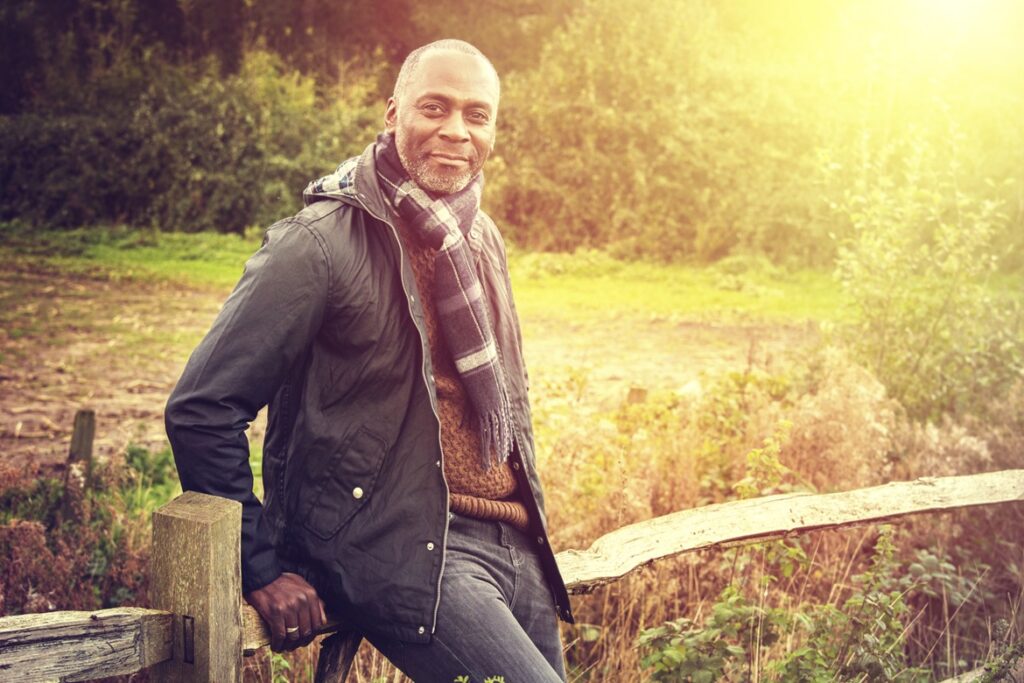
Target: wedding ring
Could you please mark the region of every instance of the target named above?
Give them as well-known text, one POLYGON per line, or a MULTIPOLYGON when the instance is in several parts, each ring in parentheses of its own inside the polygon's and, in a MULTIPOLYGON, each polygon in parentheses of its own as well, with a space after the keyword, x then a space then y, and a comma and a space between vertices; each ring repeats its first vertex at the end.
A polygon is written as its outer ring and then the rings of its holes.
POLYGON ((286 633, 289 634, 296 633, 299 631, 299 627, 295 626, 297 627, 286 627, 286 633))

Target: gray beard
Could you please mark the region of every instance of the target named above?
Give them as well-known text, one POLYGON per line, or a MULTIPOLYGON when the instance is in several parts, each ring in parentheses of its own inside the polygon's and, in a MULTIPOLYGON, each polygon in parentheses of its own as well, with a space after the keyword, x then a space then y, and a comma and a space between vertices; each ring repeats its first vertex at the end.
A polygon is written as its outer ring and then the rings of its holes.
POLYGON ((456 193, 464 189, 479 171, 481 164, 471 164, 463 171, 457 174, 447 173, 436 173, 430 170, 430 158, 420 157, 416 159, 409 159, 403 146, 396 141, 396 148, 402 165, 409 174, 411 178, 420 188, 437 195, 448 195, 456 193))

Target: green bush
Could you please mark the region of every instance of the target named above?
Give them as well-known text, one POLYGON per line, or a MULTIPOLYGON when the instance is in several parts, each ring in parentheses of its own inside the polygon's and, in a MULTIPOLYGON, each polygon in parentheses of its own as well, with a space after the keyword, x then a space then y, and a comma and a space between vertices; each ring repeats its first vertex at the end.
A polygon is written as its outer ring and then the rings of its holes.
POLYGON ((923 132, 911 130, 903 142, 882 145, 854 169, 852 184, 846 176, 837 185, 832 206, 851 229, 849 238, 841 240, 836 271, 855 308, 857 323, 843 330, 847 344, 915 419, 938 419, 941 414, 980 413, 1024 377, 1024 321, 1019 300, 994 299, 986 280, 999 266, 994 239, 1006 231, 1007 218, 998 199, 962 189, 957 154, 961 139, 953 129, 944 148, 931 144, 923 132))
POLYGON ((739 247, 782 258, 806 255, 807 246, 792 238, 804 232, 815 201, 805 180, 811 165, 812 129, 793 125, 793 106, 784 90, 770 86, 760 71, 740 66, 734 50, 746 37, 725 24, 718 3, 628 2, 588 2, 578 9, 562 32, 551 35, 534 69, 509 76, 504 92, 498 161, 491 170, 490 201, 515 241, 532 248, 562 250, 607 246, 618 256, 667 259, 695 256, 702 260, 719 258, 739 247))
MULTIPOLYGON (((711 606, 710 613, 702 624, 685 617, 642 632, 638 643, 645 654, 643 664, 653 681, 683 681, 748 680, 751 665, 757 666, 767 680, 824 682, 837 680, 908 681, 930 680, 929 671, 908 665, 903 647, 912 617, 907 602, 908 596, 923 588, 924 578, 908 574, 902 581, 896 577, 902 570, 895 556, 891 530, 883 526, 869 569, 852 578, 853 587, 841 604, 797 605, 790 609, 771 606, 764 601, 774 577, 765 575, 761 601, 750 600, 737 585, 728 585, 711 606), (792 642, 781 654, 772 646, 785 637, 792 642)), ((784 543, 769 544, 769 555, 788 561, 791 554, 784 543)))
POLYGON ((169 447, 156 453, 136 446, 128 446, 124 467, 105 462, 95 463, 86 483, 80 486, 73 478, 67 483, 34 470, 22 472, 0 468, 0 576, 0 614, 16 614, 65 609, 94 609, 125 604, 145 605, 151 513, 181 492, 169 447))
POLYGON ((149 65, 146 86, 137 89, 135 68, 106 72, 73 101, 48 103, 48 110, 0 118, 0 179, 9 190, 0 219, 21 217, 34 223, 67 227, 102 222, 123 222, 175 230, 240 232, 250 225, 266 225, 300 208, 300 193, 310 179, 328 172, 343 159, 359 152, 371 138, 380 112, 369 103, 376 84, 374 73, 354 70, 339 86, 318 97, 314 80, 284 70, 279 60, 266 53, 252 52, 237 75, 222 76, 212 63, 191 66, 149 65))

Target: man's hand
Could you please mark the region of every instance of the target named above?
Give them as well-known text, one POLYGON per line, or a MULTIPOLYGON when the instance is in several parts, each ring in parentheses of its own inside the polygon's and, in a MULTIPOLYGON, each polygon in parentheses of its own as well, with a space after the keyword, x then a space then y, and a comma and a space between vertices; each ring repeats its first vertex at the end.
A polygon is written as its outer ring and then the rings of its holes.
POLYGON ((256 610, 268 625, 271 635, 271 647, 273 651, 290 650, 308 644, 326 622, 324 604, 313 587, 297 574, 285 572, 271 583, 247 594, 245 598, 256 610))

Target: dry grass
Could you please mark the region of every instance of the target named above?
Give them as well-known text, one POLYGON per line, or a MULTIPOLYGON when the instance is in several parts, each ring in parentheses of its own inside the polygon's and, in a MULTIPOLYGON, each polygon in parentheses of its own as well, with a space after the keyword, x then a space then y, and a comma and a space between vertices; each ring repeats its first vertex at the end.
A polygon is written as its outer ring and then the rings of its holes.
MULTIPOLYGON (((538 408, 538 431, 554 546, 585 547, 597 537, 622 525, 680 509, 737 497, 733 485, 748 473, 747 454, 786 425, 789 429, 779 454, 780 468, 764 484, 761 494, 805 488, 822 491, 854 489, 896 479, 971 473, 1024 465, 1020 426, 1024 408, 1020 390, 1000 406, 999 420, 984 423, 922 426, 909 423, 878 381, 835 349, 825 349, 799 364, 769 372, 757 367, 717 380, 702 396, 655 395, 640 403, 625 403, 613 413, 572 415, 585 407, 585 387, 563 387, 561 405, 554 409, 538 408)), ((642 630, 685 615, 700 623, 724 587, 732 583, 758 604, 803 613, 824 605, 840 609, 857 586, 850 581, 870 566, 878 530, 873 528, 810 533, 791 542, 695 554, 660 563, 622 581, 574 600, 579 626, 563 630, 574 681, 645 680, 636 639, 642 630)), ((1018 540, 1024 527, 1024 511, 1012 506, 914 518, 896 526, 897 563, 892 578, 896 582, 923 551, 951 564, 925 590, 907 593, 908 610, 899 639, 908 663, 949 675, 992 655, 1002 641, 1021 635, 1020 603, 1023 560, 1018 540), (1002 618, 1010 627, 997 636, 995 624, 1002 618)), ((775 643, 751 648, 745 678, 770 681, 764 664, 802 645, 807 636, 794 627, 775 643)))
MULTIPOLYGON (((738 496, 733 485, 748 472, 747 454, 786 424, 777 473, 761 494, 808 487, 821 491, 860 488, 889 480, 1024 467, 1024 391, 1020 387, 991 413, 996 419, 975 423, 922 426, 909 422, 876 379, 834 349, 825 349, 793 365, 769 368, 752 363, 745 372, 710 380, 704 393, 649 395, 637 390, 615 410, 605 412, 588 399, 587 373, 583 368, 535 391, 537 434, 554 547, 585 547, 601 535, 623 525, 681 509, 738 496)), ((876 562, 879 526, 814 532, 786 542, 694 553, 664 560, 573 601, 578 624, 561 628, 571 681, 649 681, 637 639, 644 630, 684 616, 700 623, 708 617, 725 586, 735 586, 757 607, 810 617, 830 610, 849 612, 848 598, 865 590, 865 575, 876 562)), ((1024 531, 1024 509, 1009 505, 904 519, 891 530, 897 554, 881 573, 900 594, 907 607, 889 635, 906 666, 889 680, 938 680, 990 660, 1024 635, 1024 553, 1018 541, 1024 531), (917 562, 940 566, 928 582, 910 581, 917 562)), ((747 654, 724 678, 739 681, 781 680, 771 665, 809 642, 809 634, 796 618, 776 634, 769 623, 758 623, 744 644, 747 654)), ((407 680, 365 643, 354 666, 353 681, 380 683, 407 680)), ((856 643, 838 631, 831 636, 841 645, 834 671, 855 665, 856 643)), ((878 680, 861 673, 847 680, 878 680)))
MULTIPOLYGON (((540 468, 545 481, 553 546, 558 548, 585 547, 601 535, 623 525, 681 509, 737 497, 734 484, 748 473, 747 454, 774 434, 784 434, 777 470, 760 494, 804 488, 822 491, 853 489, 892 480, 1024 467, 1024 390, 1019 388, 993 411, 997 419, 976 423, 923 426, 909 422, 878 381, 835 349, 824 349, 796 364, 768 368, 752 362, 747 371, 709 380, 703 393, 649 395, 637 390, 614 411, 602 410, 589 400, 586 369, 568 373, 560 382, 535 391, 540 468)), ((828 610, 849 611, 848 598, 865 590, 865 575, 876 562, 879 526, 813 532, 785 542, 694 553, 662 561, 573 601, 578 624, 561 627, 571 681, 649 681, 637 640, 642 631, 685 616, 700 624, 711 613, 724 587, 736 586, 756 607, 811 617, 828 610)), ((1024 553, 1018 541, 1024 531, 1024 509, 1009 505, 904 519, 891 530, 897 555, 882 573, 901 594, 907 608, 889 634, 906 666, 889 680, 935 680, 972 668, 1024 636, 1024 553), (911 582, 913 564, 937 562, 940 568, 928 582, 911 582)), ((744 645, 748 655, 731 668, 726 680, 758 681, 781 680, 771 665, 809 642, 808 633, 796 618, 778 633, 767 623, 758 623, 744 645)), ((378 683, 407 680, 364 642, 352 674, 354 681, 378 683)), ((855 643, 839 631, 831 635, 841 645, 834 671, 855 665, 855 643)), ((876 680, 861 673, 847 680, 876 680)), ((303 671, 301 654, 292 671, 303 671)))

